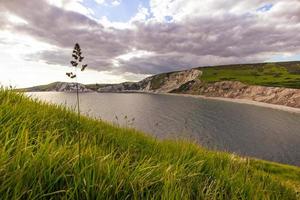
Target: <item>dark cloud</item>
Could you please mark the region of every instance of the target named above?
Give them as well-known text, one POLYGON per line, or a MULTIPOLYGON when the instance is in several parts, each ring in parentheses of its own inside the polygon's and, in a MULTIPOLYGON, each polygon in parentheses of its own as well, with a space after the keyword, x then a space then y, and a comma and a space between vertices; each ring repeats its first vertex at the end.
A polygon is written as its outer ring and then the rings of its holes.
POLYGON ((300 37, 295 35, 295 31, 300 29, 294 28, 291 31, 281 27, 265 26, 257 25, 255 17, 250 16, 242 18, 238 16, 225 16, 221 18, 194 18, 181 23, 163 24, 159 24, 155 23, 151 24, 138 24, 138 35, 144 36, 139 38, 138 38, 135 44, 139 49, 148 50, 162 54, 166 53, 175 52, 185 54, 189 54, 201 56, 207 55, 211 55, 223 57, 244 57, 272 51, 288 51, 293 50, 291 44, 298 45, 300 37))
POLYGON ((65 52, 59 51, 44 51, 36 53, 27 55, 25 59, 31 61, 42 61, 48 64, 56 64, 65 65, 63 66, 69 65, 69 59, 70 55, 65 52))
MULTIPOLYGON (((56 50, 58 51, 43 51, 36 53, 27 55, 25 59, 31 61, 42 61, 48 64, 60 65, 65 66, 69 66, 72 59, 70 51, 64 50, 66 51, 60 50, 56 50)), ((88 63, 89 67, 95 69, 99 71, 106 71, 113 70, 112 64, 111 60, 104 58, 99 57, 101 56, 95 56, 90 54, 89 59, 84 59, 83 63, 88 63)), ((84 54, 83 56, 85 56, 85 51, 84 54)))
POLYGON ((118 70, 122 72, 130 72, 142 74, 158 74, 158 73, 174 71, 186 69, 193 67, 208 66, 226 64, 248 63, 255 62, 259 62, 264 58, 261 56, 253 56, 244 57, 242 61, 240 57, 226 57, 214 56, 210 55, 200 56, 189 54, 175 53, 170 54, 160 54, 149 56, 146 58, 134 58, 128 61, 120 61, 120 66, 118 70))
MULTIPOLYGON (((238 13, 223 13, 214 17, 206 16, 190 16, 181 21, 166 23, 157 22, 153 20, 146 22, 134 22, 134 28, 120 29, 104 27, 97 22, 81 14, 52 6, 41 0, 32 0, 28 1, 18 0, 9 0, 1 3, 0 10, 11 12, 29 23, 9 26, 10 31, 28 34, 39 40, 57 46, 57 50, 41 52, 26 58, 34 60, 41 60, 51 64, 67 65, 70 58, 69 53, 75 42, 79 42, 84 50, 86 59, 91 67, 100 71, 113 71, 117 73, 153 74, 163 72, 183 69, 198 66, 220 64, 239 63, 260 62, 268 59, 273 53, 300 53, 300 31, 299 22, 300 18, 299 5, 290 10, 284 9, 264 14, 238 13), (121 55, 131 52, 132 49, 147 51, 154 54, 128 60, 117 59, 121 55), (119 67, 114 67, 116 59, 119 63, 119 67)), ((236 1, 226 1, 219 9, 230 8, 236 1)), ((7 27, 8 22, 2 19, 0 11, 0 27, 7 27)), ((258 6, 264 5, 265 1, 255 0, 258 6)))

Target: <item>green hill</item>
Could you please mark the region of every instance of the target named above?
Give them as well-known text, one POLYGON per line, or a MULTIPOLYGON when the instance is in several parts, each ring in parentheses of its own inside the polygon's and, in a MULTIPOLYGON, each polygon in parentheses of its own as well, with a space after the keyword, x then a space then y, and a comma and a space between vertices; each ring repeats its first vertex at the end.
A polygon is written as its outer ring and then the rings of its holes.
POLYGON ((82 116, 79 129, 82 136, 82 154, 79 167, 78 147, 77 143, 78 137, 75 130, 77 123, 77 115, 71 111, 61 107, 31 100, 23 95, 6 90, 0 90, 0 199, 6 199, 299 199, 300 181, 300 168, 296 167, 241 157, 232 154, 210 151, 190 142, 180 141, 159 141, 136 130, 116 127, 104 122, 82 116))
POLYGON ((278 87, 295 88, 300 89, 300 61, 295 61, 293 62, 288 62, 268 63, 248 64, 228 65, 212 67, 203 67, 197 68, 203 72, 203 74, 200 78, 201 80, 209 83, 223 81, 239 81, 246 84, 253 85, 269 86, 278 87))

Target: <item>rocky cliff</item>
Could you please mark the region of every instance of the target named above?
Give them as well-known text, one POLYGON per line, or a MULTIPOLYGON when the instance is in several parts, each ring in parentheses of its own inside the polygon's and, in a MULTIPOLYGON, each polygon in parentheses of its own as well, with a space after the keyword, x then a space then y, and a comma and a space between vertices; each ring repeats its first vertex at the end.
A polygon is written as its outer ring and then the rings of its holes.
POLYGON ((97 90, 99 92, 135 92, 149 92, 164 93, 168 93, 191 81, 196 79, 201 75, 201 71, 196 69, 190 69, 192 70, 187 70, 178 72, 174 72, 161 74, 150 77, 147 78, 141 81, 136 83, 128 82, 119 84, 109 85, 102 87, 97 90))
POLYGON ((183 86, 181 91, 173 91, 173 92, 190 94, 197 95, 203 95, 209 97, 220 97, 238 99, 244 99, 273 104, 282 105, 293 107, 300 108, 300 89, 293 89, 277 87, 270 87, 249 85, 236 81, 225 81, 213 83, 204 83, 198 80, 195 80, 185 85, 184 89, 183 86))

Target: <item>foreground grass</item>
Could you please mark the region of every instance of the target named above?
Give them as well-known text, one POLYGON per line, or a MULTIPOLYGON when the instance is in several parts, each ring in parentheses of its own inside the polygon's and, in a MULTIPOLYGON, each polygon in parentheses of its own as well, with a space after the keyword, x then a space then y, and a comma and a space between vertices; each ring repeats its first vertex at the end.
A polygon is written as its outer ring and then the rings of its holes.
POLYGON ((203 71, 203 75, 199 78, 202 80, 210 83, 215 82, 228 80, 235 81, 239 81, 247 84, 254 85, 270 86, 279 87, 296 88, 300 89, 300 62, 283 62, 281 63, 273 63, 253 64, 249 64, 233 65, 213 67, 199 68, 203 71))
POLYGON ((300 168, 240 157, 230 154, 209 151, 191 143, 180 141, 158 141, 135 130, 115 127, 107 123, 85 117, 81 117, 80 131, 82 135, 82 154, 79 168, 77 137, 75 133, 76 121, 76 114, 64 108, 33 101, 22 95, 8 91, 0 90, 0 199, 295 199, 299 199, 300 179, 300 168))

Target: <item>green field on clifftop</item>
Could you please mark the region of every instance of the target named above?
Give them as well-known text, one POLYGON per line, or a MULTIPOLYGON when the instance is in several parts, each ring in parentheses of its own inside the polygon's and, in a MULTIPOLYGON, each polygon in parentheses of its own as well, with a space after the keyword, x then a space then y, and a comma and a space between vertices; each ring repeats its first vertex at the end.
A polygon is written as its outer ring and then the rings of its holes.
POLYGON ((230 65, 213 67, 209 67, 199 68, 204 74, 199 78, 206 82, 210 83, 222 81, 238 81, 242 82, 246 84, 279 87, 296 88, 300 88, 300 62, 282 62, 280 63, 272 63, 250 64, 230 65))
POLYGON ((23 95, 0 89, 0 199, 159 199, 264 199, 299 199, 300 181, 300 168, 281 164, 241 157, 231 154, 207 150, 195 144, 189 142, 168 140, 160 141, 133 129, 116 127, 108 123, 82 116, 79 130, 82 135, 82 154, 80 162, 78 155, 78 136, 75 130, 77 122, 77 117, 75 113, 64 108, 31 100, 23 95))

